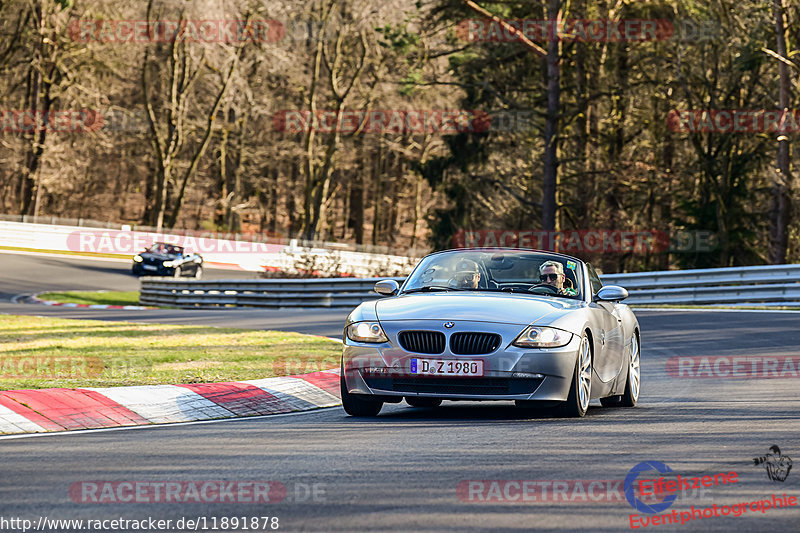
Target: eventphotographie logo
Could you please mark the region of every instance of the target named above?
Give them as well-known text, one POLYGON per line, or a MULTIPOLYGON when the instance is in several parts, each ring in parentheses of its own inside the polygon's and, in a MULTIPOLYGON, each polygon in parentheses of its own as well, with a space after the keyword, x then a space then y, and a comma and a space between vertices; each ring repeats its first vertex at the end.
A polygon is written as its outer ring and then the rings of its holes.
POLYGON ((662 474, 669 473, 673 470, 665 464, 658 461, 645 461, 638 464, 631 469, 627 475, 624 482, 624 493, 627 501, 633 508, 640 512, 652 514, 657 514, 669 508, 674 502, 678 494, 667 494, 661 501, 653 502, 646 502, 639 498, 635 489, 638 487, 638 479, 640 474, 653 471, 662 474))

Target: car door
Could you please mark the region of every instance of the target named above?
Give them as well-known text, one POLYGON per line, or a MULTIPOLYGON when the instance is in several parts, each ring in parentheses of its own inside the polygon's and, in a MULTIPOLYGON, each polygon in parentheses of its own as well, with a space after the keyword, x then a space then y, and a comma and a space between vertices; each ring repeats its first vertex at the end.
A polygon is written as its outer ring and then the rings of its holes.
POLYGON ((590 307, 595 318, 595 325, 600 329, 595 331, 598 337, 595 341, 595 346, 600 350, 595 355, 595 371, 603 382, 609 381, 618 375, 623 363, 622 353, 624 344, 621 314, 618 303, 596 300, 596 294, 603 285, 592 264, 586 263, 587 270, 591 286, 592 300, 590 307))

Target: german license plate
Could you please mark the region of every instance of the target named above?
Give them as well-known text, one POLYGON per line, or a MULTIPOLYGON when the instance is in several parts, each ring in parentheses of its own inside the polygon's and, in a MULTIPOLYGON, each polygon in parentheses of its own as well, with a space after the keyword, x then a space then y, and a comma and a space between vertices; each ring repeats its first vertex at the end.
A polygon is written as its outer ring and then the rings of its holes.
POLYGON ((157 266, 149 265, 143 265, 143 269, 152 271, 156 271, 157 270, 157 266))
POLYGON ((483 361, 479 360, 452 360, 422 359, 412 358, 410 361, 410 371, 412 374, 433 376, 483 376, 483 361))

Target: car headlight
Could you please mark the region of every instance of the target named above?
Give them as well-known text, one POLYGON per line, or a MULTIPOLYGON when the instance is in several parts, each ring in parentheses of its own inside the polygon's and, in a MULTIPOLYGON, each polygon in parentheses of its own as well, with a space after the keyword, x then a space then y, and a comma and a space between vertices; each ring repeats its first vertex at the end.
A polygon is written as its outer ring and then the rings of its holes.
POLYGON ((381 343, 389 341, 378 322, 357 322, 347 326, 346 331, 347 337, 351 340, 359 342, 374 343, 381 343))
POLYGON ((517 347, 532 348, 544 348, 559 347, 567 345, 572 340, 572 334, 566 331, 548 327, 528 326, 517 338, 512 344, 517 347))
POLYGON ((172 268, 174 265, 173 261, 164 261, 163 264, 164 267, 168 268, 172 268))
POLYGON ((143 260, 143 258, 139 255, 137 255, 133 257, 133 261, 136 262, 142 262, 143 260))

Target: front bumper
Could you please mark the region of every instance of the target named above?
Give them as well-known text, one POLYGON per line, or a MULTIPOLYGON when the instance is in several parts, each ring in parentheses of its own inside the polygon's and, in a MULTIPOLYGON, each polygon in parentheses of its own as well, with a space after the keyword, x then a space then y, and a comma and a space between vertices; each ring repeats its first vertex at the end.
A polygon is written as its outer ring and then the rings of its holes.
POLYGON ((167 276, 169 277, 174 276, 175 271, 174 267, 167 268, 162 265, 147 265, 150 266, 154 266, 155 270, 149 268, 145 269, 141 263, 134 263, 132 270, 134 274, 148 276, 167 276))
POLYGON ((520 400, 565 401, 568 395, 576 363, 580 337, 575 335, 564 347, 535 349, 514 347, 510 345, 524 327, 481 323, 462 323, 458 326, 461 331, 489 331, 502 334, 501 346, 493 353, 482 355, 455 355, 446 348, 444 353, 435 355, 407 353, 397 342, 397 332, 405 330, 426 329, 433 330, 430 324, 406 324, 396 327, 382 323, 389 339, 387 343, 373 344, 355 342, 345 337, 343 351, 343 369, 348 393, 401 397, 406 396, 431 397, 455 400, 520 400), (483 377, 427 376, 410 373, 412 358, 462 361, 467 360, 483 360, 483 377))

